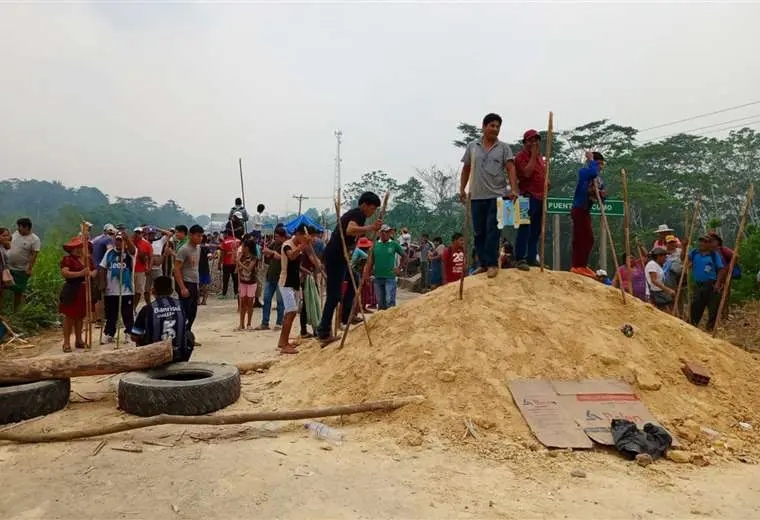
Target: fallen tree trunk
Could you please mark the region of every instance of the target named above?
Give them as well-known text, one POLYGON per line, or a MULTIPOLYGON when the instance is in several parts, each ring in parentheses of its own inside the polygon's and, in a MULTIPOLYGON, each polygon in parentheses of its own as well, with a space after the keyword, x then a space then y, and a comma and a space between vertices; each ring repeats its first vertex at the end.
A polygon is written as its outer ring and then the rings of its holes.
POLYGON ((246 362, 235 363, 234 365, 238 368, 241 374, 254 371, 267 369, 279 361, 276 359, 269 359, 269 360, 246 362))
POLYGON ((160 415, 144 418, 137 418, 114 424, 61 432, 57 432, 30 434, 6 432, 0 432, 0 440, 5 440, 21 443, 35 443, 69 441, 75 439, 92 437, 130 430, 167 424, 200 425, 224 425, 266 421, 293 420, 344 415, 384 410, 389 411, 411 404, 419 404, 425 400, 424 396, 417 395, 349 405, 340 405, 300 410, 285 411, 242 413, 211 416, 190 416, 160 415))
POLYGON ((76 353, 4 360, 0 360, 0 382, 6 382, 10 383, 51 379, 62 379, 80 376, 88 376, 117 373, 144 369, 165 364, 172 361, 173 352, 171 343, 163 342, 140 347, 134 347, 103 351, 87 351, 76 353))

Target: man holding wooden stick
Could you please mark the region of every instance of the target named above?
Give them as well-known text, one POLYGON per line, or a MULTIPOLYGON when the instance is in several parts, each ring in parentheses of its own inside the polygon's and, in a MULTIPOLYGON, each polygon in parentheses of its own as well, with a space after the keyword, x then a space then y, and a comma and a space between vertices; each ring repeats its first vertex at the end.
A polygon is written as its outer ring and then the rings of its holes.
POLYGON ((711 236, 707 235, 700 237, 698 248, 691 250, 688 255, 689 265, 692 271, 692 276, 696 286, 693 297, 690 312, 690 321, 693 326, 698 326, 706 309, 708 309, 708 315, 707 330, 714 330, 720 301, 720 294, 725 273, 725 265, 721 256, 713 247, 711 236))
POLYGON ((515 162, 520 195, 529 198, 529 213, 530 223, 521 225, 518 230, 515 248, 516 267, 521 270, 528 270, 530 266, 539 267, 540 263, 537 258, 543 211, 543 201, 545 194, 546 163, 540 152, 540 134, 532 129, 525 132, 523 138, 523 149, 515 155, 515 162))
POLYGON ((469 143, 461 160, 463 164, 460 182, 460 198, 463 203, 467 201, 466 186, 470 183, 471 211, 474 233, 474 242, 480 264, 476 274, 486 271, 489 278, 498 276, 499 246, 500 233, 497 223, 497 199, 503 197, 512 200, 516 198, 518 183, 512 149, 498 138, 502 122, 500 115, 490 113, 484 117, 482 125, 482 138, 469 143), (508 180, 512 191, 507 190, 508 180))
MULTIPOLYGON (((338 224, 325 249, 324 263, 326 272, 326 294, 325 303, 320 324, 317 330, 317 334, 323 347, 339 339, 332 334, 332 320, 336 308, 341 301, 342 286, 347 274, 348 267, 343 250, 342 235, 345 236, 345 245, 348 250, 352 250, 358 238, 371 231, 378 231, 382 225, 382 220, 378 219, 371 225, 366 225, 366 219, 374 214, 381 203, 380 198, 374 192, 365 192, 360 196, 357 207, 350 210, 340 217, 338 224)), ((346 324, 350 317, 355 292, 352 284, 349 284, 343 300, 341 322, 346 324)))
MULTIPOLYGON (((587 151, 585 156, 587 161, 585 166, 578 171, 578 179, 575 190, 571 212, 571 216, 573 224, 572 247, 572 263, 571 272, 594 278, 596 277, 595 271, 588 266, 589 257, 594 245, 594 238, 591 217, 591 208, 597 198, 596 193, 597 186, 596 181, 604 167, 604 156, 599 152, 593 152, 587 151)), ((603 186, 599 186, 599 198, 603 200, 604 196, 603 186)))

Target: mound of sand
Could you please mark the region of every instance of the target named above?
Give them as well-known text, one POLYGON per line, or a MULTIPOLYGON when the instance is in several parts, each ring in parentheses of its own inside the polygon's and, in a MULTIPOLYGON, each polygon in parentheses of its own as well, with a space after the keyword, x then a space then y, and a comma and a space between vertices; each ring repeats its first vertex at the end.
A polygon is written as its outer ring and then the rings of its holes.
POLYGON ((464 301, 458 301, 458 285, 441 288, 396 308, 370 316, 369 323, 375 348, 370 348, 362 328, 353 329, 342 351, 333 346, 323 350, 313 343, 301 346, 302 354, 283 360, 265 377, 279 380, 277 406, 289 407, 349 403, 400 395, 424 394, 427 402, 385 415, 361 419, 374 422, 386 432, 418 445, 423 437, 462 442, 465 418, 471 418, 492 447, 531 443, 532 436, 507 388, 507 381, 517 378, 579 379, 588 378, 621 378, 631 383, 656 418, 683 440, 687 447, 715 450, 714 439, 701 432, 702 426, 722 433, 720 451, 758 454, 757 442, 760 438, 760 386, 757 360, 753 355, 705 333, 642 302, 630 298, 625 306, 618 291, 582 277, 563 272, 525 273, 510 270, 493 280, 480 276, 466 280, 464 301), (681 372, 682 358, 707 364, 713 376, 709 386, 699 388, 688 381, 681 372), (627 322, 634 327, 635 335, 628 339, 619 329, 627 322), (738 421, 752 423, 752 431, 737 426, 738 421))

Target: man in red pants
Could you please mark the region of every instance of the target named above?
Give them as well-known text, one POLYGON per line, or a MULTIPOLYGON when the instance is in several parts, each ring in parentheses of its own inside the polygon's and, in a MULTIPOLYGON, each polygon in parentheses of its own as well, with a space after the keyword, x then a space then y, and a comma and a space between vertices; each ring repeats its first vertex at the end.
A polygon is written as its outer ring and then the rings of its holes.
MULTIPOLYGON (((573 224, 572 253, 572 261, 571 272, 595 278, 597 273, 588 266, 589 257, 594 243, 593 229, 590 212, 592 206, 596 200, 596 195, 594 185, 604 167, 604 156, 599 152, 586 151, 586 165, 578 171, 578 180, 575 191, 571 213, 573 224)), ((604 199, 603 186, 600 181, 600 194, 604 199)))

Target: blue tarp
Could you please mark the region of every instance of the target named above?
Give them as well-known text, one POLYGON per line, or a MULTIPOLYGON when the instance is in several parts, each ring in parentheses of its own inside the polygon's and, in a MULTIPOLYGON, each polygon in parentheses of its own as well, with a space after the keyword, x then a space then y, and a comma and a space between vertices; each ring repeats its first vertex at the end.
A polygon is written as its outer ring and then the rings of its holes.
POLYGON ((302 214, 290 222, 286 224, 286 229, 289 234, 293 234, 296 228, 302 223, 315 228, 319 231, 324 231, 323 227, 304 214, 302 214))

